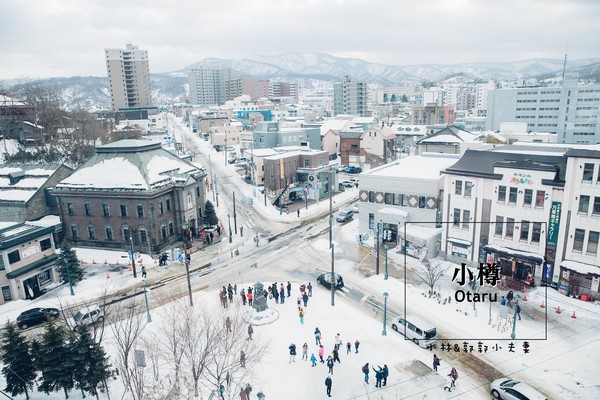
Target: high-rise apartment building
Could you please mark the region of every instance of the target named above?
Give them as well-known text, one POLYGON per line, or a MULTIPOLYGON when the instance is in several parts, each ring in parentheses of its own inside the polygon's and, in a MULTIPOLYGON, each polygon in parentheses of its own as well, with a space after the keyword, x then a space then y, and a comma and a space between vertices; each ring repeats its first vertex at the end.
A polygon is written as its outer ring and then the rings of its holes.
POLYGON ((361 116, 368 116, 367 101, 367 83, 361 82, 352 82, 349 76, 346 75, 343 82, 334 83, 334 115, 347 114, 361 116))
POLYGON ((241 83, 228 88, 228 82, 231 78, 231 74, 230 69, 204 66, 196 66, 188 73, 189 89, 189 103, 202 106, 223 105, 228 99, 228 93, 232 89, 239 90, 241 83))
POLYGON ((526 122, 528 131, 547 132, 557 134, 557 143, 592 144, 600 143, 600 85, 579 85, 576 79, 566 79, 562 86, 550 87, 522 87, 490 90, 488 95, 486 129, 498 131, 502 122, 526 122))
POLYGON ((149 62, 147 50, 139 50, 138 46, 127 43, 125 49, 105 49, 105 57, 111 97, 111 105, 113 110, 134 108, 151 107, 151 102, 150 80, 149 69, 149 62))

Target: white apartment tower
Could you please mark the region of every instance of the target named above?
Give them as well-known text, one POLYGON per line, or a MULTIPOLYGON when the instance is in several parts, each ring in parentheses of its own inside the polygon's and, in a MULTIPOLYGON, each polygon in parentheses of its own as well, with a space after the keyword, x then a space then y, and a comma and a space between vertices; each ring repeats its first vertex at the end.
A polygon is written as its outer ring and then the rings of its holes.
POLYGON ((334 115, 344 114, 348 114, 360 116, 368 116, 367 101, 367 83, 361 82, 352 82, 349 76, 346 76, 343 82, 334 83, 334 115))
POLYGON ((231 74, 230 69, 204 66, 196 66, 188 73, 189 89, 189 102, 195 105, 206 106, 223 105, 228 99, 228 82, 231 78, 231 74))
POLYGON ((146 107, 151 107, 150 77, 149 74, 149 62, 147 50, 139 50, 138 46, 127 43, 125 49, 105 49, 105 57, 111 97, 111 105, 113 110, 146 107))

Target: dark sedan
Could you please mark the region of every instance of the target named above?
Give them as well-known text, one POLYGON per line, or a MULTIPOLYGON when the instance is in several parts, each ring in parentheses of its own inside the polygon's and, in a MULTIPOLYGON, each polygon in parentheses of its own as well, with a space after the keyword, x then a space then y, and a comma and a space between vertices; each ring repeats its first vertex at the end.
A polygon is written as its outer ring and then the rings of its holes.
MULTIPOLYGON (((331 285, 332 279, 331 273, 324 273, 326 274, 322 274, 317 278, 317 282, 322 285, 326 287, 327 289, 331 289, 331 285)), ((336 284, 335 288, 338 289, 342 289, 344 286, 344 282, 342 276, 338 274, 335 274, 337 283, 336 284)))
POLYGON ((54 308, 35 308, 22 312, 17 318, 17 324, 19 328, 24 329, 36 325, 41 324, 45 322, 51 318, 56 320, 60 315, 59 310, 54 308))

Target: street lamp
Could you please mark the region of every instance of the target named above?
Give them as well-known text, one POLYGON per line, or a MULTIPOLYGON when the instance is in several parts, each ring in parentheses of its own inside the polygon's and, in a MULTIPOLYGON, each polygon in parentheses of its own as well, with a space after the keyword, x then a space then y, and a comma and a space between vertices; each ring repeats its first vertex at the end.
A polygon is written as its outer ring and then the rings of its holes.
POLYGON ((134 278, 137 278, 137 273, 134 256, 134 252, 132 236, 130 234, 129 240, 130 238, 131 254, 131 259, 133 275, 134 278))
POLYGON ((385 255, 385 271, 384 280, 387 280, 388 278, 388 255, 389 245, 387 244, 384 245, 385 255))
POLYGON ((513 327, 511 335, 511 338, 514 340, 516 337, 517 309, 520 297, 521 296, 517 294, 515 297, 515 309, 513 317, 513 327))
POLYGON ((68 261, 66 257, 64 257, 63 260, 67 270, 68 279, 70 291, 70 295, 73 296, 74 296, 74 292, 71 278, 70 273, 70 267, 68 261))
POLYGON ((227 214, 228 220, 228 226, 229 234, 228 241, 231 245, 232 241, 232 237, 231 222, 231 215, 229 214, 227 214))
POLYGON ((382 336, 386 336, 387 334, 386 326, 387 318, 387 300, 388 296, 389 296, 387 292, 385 292, 383 293, 384 299, 384 308, 383 321, 383 325, 382 336))
POLYGON ((184 262, 185 264, 187 281, 190 304, 193 308, 193 302, 191 284, 189 268, 190 261, 191 257, 188 257, 187 250, 187 237, 189 225, 186 223, 182 223, 182 228, 184 232, 184 238, 183 242, 184 250, 184 262))
POLYGON ((149 309, 147 294, 146 285, 146 279, 144 278, 142 278, 142 282, 144 290, 144 294, 147 312, 147 321, 148 323, 152 322, 152 321, 149 309))

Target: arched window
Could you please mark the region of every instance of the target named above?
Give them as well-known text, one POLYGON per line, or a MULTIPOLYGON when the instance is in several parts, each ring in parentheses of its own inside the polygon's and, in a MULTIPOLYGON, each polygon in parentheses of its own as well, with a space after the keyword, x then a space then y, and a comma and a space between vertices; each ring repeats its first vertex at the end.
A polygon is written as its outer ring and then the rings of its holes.
POLYGON ((125 242, 129 242, 130 240, 131 232, 128 226, 129 225, 123 225, 121 228, 121 233, 122 237, 125 242))
POLYGON ((148 243, 148 238, 147 231, 145 227, 141 226, 139 229, 139 239, 141 243, 148 243))
POLYGON ((168 226, 169 232, 169 236, 173 236, 174 234, 174 225, 173 221, 169 221, 168 226))
POLYGON ((167 239, 167 231, 165 223, 161 224, 160 230, 161 234, 161 238, 163 241, 167 239))

